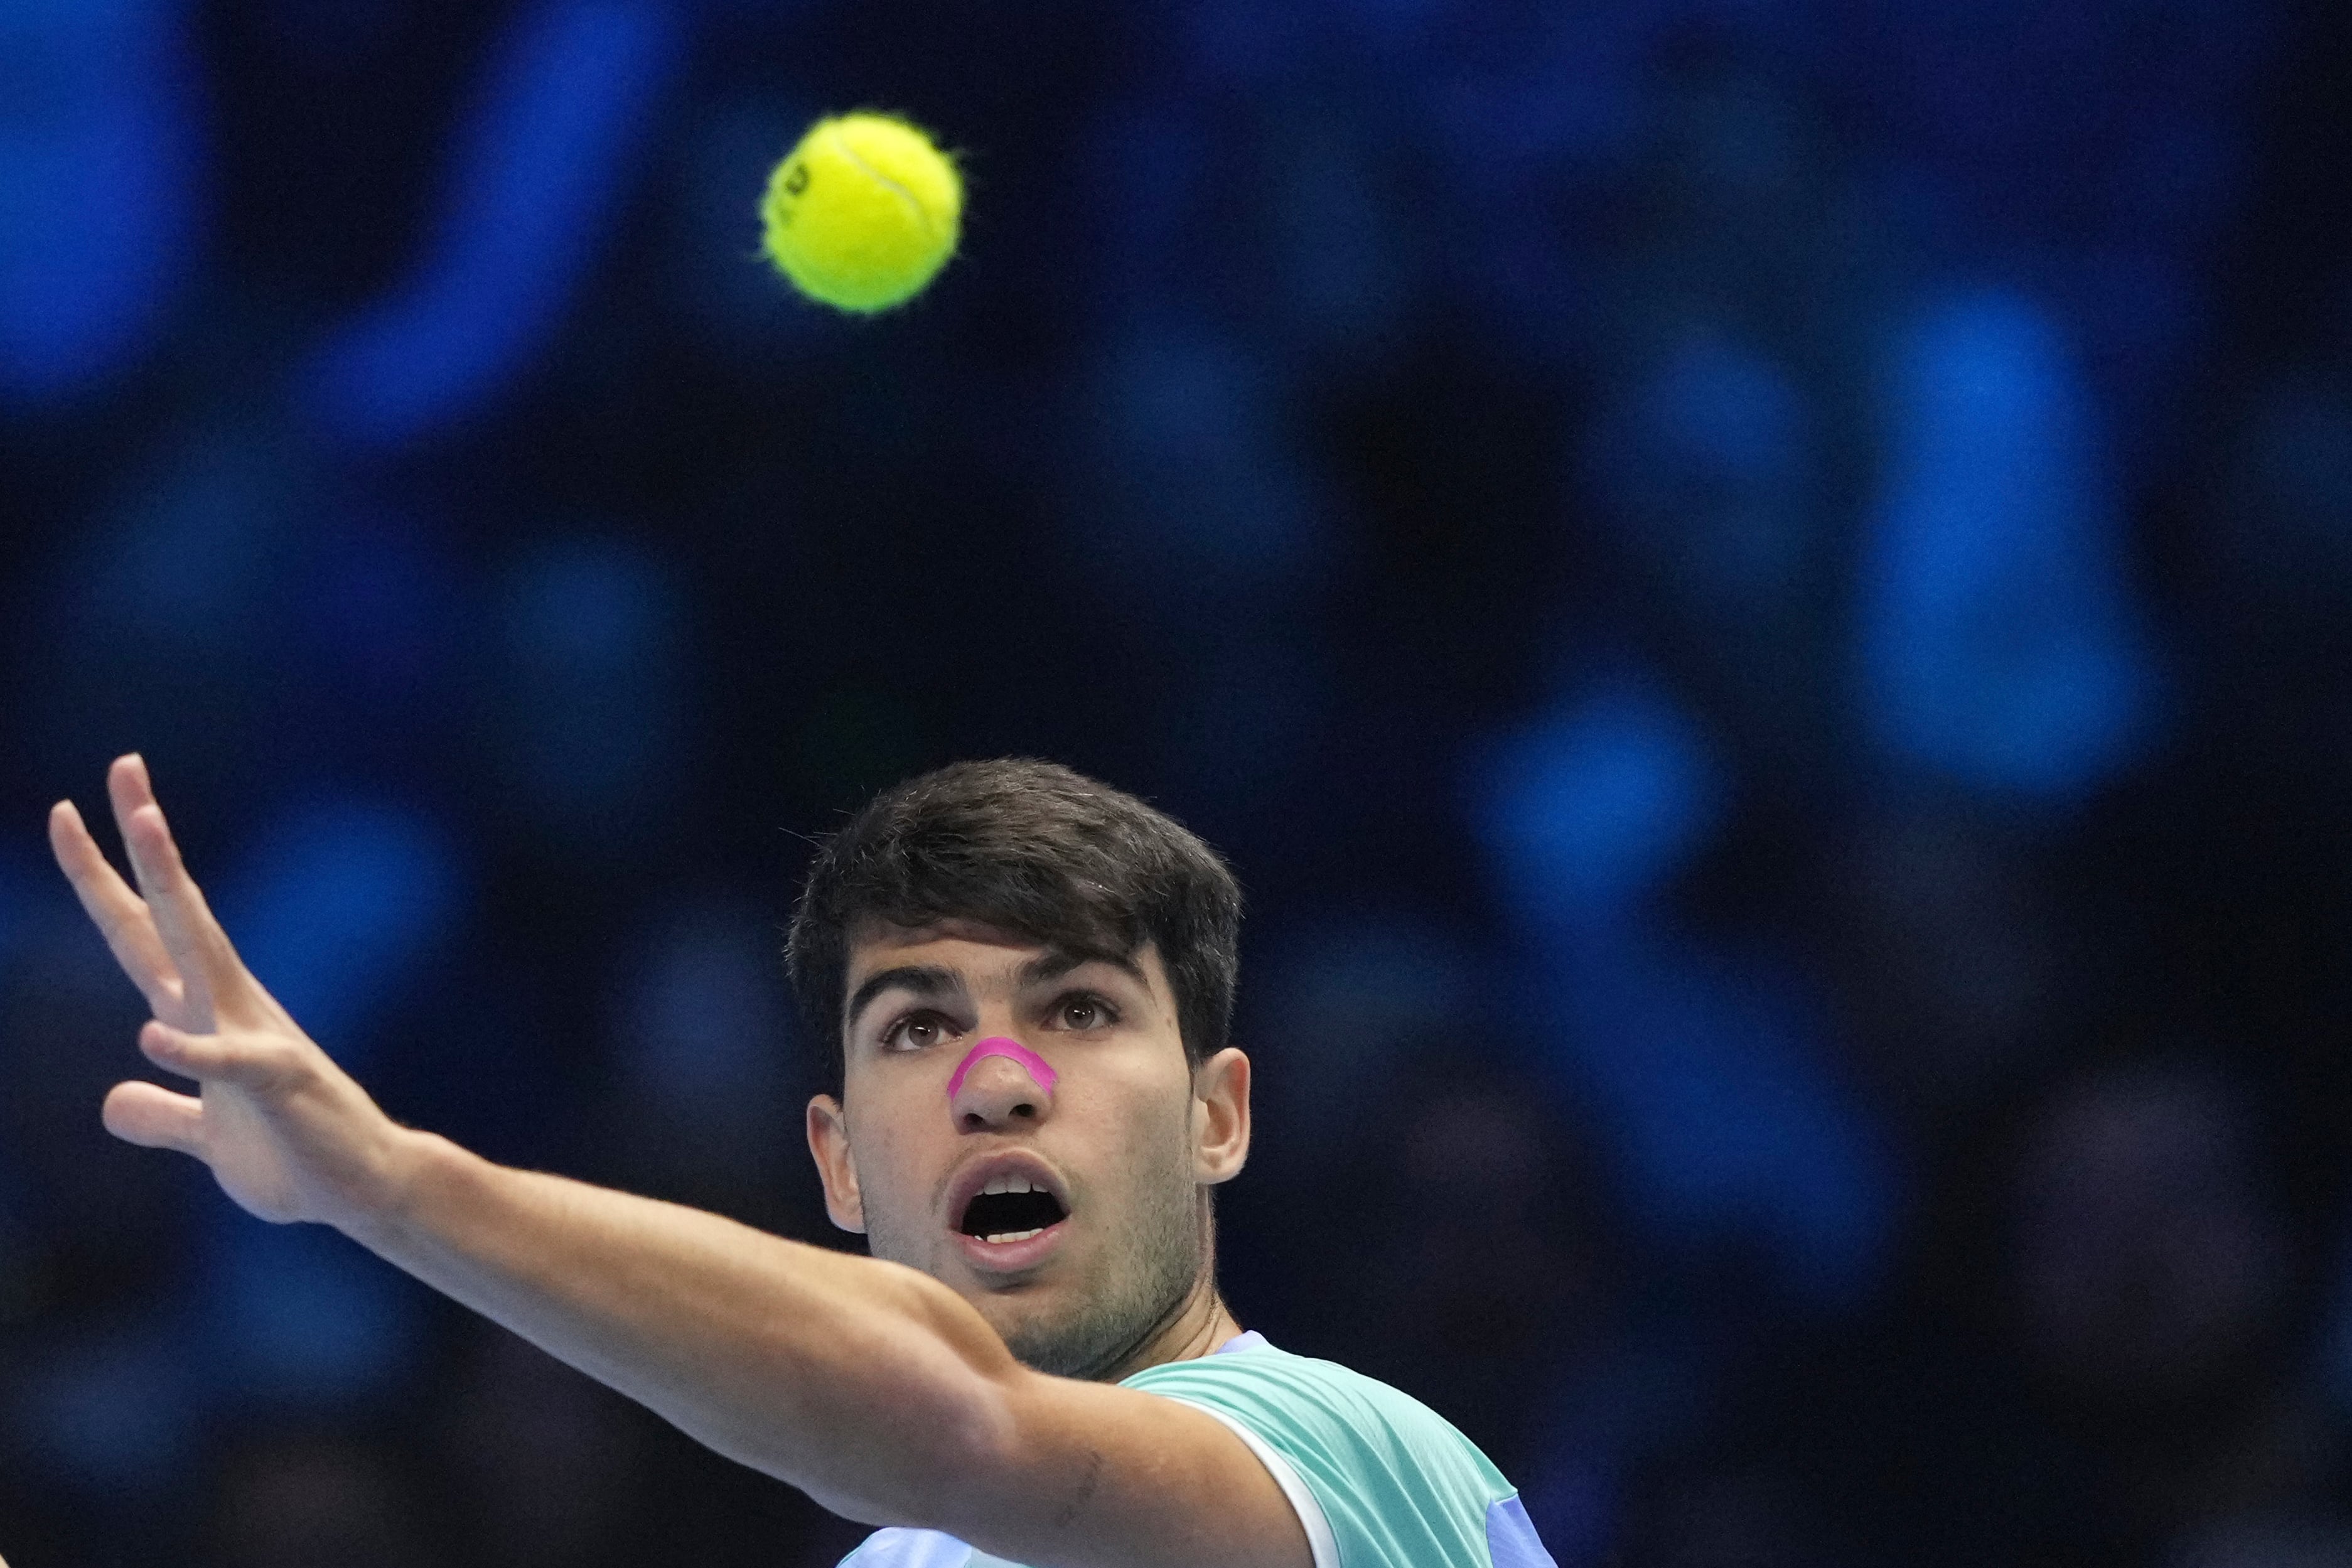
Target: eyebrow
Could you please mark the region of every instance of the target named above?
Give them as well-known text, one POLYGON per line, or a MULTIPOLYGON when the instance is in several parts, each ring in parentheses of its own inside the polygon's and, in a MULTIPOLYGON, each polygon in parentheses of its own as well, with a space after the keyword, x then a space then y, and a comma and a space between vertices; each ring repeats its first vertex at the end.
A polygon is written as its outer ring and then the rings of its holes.
POLYGON ((1049 949, 1022 965, 1015 977, 1016 985, 1024 989, 1051 981, 1092 963, 1102 963, 1117 968, 1148 990, 1149 983, 1141 969, 1130 957, 1096 952, 1077 952, 1061 949, 1049 949))
MULTIPOLYGON (((908 964, 880 970, 861 983, 850 997, 844 1014, 844 1028, 853 1028, 866 1008, 884 992, 898 988, 921 998, 961 994, 965 986, 961 973, 943 966, 908 964)), ((1121 971, 1148 990, 1150 983, 1139 966, 1128 956, 1049 949, 1024 963, 1014 974, 1015 988, 1026 989, 1053 981, 1090 963, 1103 963, 1121 971)))
POLYGON ((917 996, 930 997, 960 993, 963 989, 961 975, 940 965, 900 965, 879 971, 864 981, 851 996, 844 1015, 845 1027, 853 1029, 866 1007, 883 992, 900 988, 917 996))

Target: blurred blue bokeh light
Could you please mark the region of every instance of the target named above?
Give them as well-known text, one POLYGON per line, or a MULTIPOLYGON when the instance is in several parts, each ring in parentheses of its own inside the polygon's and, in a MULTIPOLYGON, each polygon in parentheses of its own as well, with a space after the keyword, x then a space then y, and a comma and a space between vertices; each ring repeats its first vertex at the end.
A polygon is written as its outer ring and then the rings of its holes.
POLYGON ((428 984, 427 963, 466 915, 463 865, 446 836, 423 815, 383 803, 344 798, 282 808, 240 860, 216 879, 215 902, 249 966, 263 975, 277 999, 352 1070, 362 1071, 383 1037, 372 1026, 387 1004, 428 984))
POLYGON ((1728 784, 1696 722, 1652 679, 1625 673, 1592 683, 1526 730, 1497 739, 1471 776, 1486 856, 1516 915, 1530 931, 1595 930, 1641 917, 1661 886, 1701 847, 1727 807, 1728 784))
POLYGON ((451 139, 445 203, 407 280, 332 334, 320 350, 305 400, 328 433, 365 448, 396 447, 473 415, 505 386, 558 323, 583 275, 609 244, 617 201, 642 162, 641 146, 680 47, 679 20, 660 0, 548 0, 520 16, 490 60, 481 93, 451 139))
POLYGON ((162 0, 16 0, 0 16, 0 63, 10 85, 0 115, 0 401, 37 407, 68 396, 122 370, 146 348, 203 258, 208 178, 187 6, 162 0))
POLYGON ((2042 801, 2075 798, 2105 779, 2149 739, 2158 672, 2129 574, 2098 414, 2050 316, 2019 295, 1985 294, 1940 301, 1905 331, 1895 348, 1886 398, 1890 451, 1884 488, 1867 523, 1855 666, 1869 729, 1895 760, 2000 795, 2042 801))

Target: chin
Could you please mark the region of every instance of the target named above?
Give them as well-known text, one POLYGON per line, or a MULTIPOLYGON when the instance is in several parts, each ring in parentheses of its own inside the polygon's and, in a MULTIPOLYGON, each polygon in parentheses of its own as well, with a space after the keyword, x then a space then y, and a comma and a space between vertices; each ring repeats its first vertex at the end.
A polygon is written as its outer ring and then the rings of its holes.
POLYGON ((1073 1326, 1067 1303, 1055 1299, 1058 1293, 1033 1282, 1024 1287, 982 1287, 983 1292, 974 1304, 1020 1360, 1031 1362, 1031 1351, 1047 1354, 1069 1336, 1073 1326))
POLYGON ((1085 1379, 1099 1378, 1115 1358, 1103 1349, 1052 1325, 1033 1322, 1003 1332, 1007 1346, 1017 1361, 1033 1371, 1054 1376, 1085 1379))

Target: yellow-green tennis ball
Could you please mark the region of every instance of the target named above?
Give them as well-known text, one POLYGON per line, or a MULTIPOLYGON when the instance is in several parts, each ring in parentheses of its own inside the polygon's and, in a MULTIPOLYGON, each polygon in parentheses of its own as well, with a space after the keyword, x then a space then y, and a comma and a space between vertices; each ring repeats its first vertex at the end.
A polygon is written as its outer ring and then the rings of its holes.
POLYGON ((819 120, 775 167, 762 203, 765 254, 803 294, 849 312, 870 313, 896 306, 923 289, 950 257, 959 240, 962 184, 954 164, 922 132, 900 119, 875 113, 858 112, 819 120))

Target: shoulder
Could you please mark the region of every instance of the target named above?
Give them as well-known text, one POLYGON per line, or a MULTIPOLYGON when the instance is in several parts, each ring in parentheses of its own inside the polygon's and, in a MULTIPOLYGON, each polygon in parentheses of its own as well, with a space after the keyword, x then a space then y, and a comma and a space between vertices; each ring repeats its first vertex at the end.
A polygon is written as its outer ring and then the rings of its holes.
POLYGON ((1260 1341, 1250 1347, 1149 1369, 1127 1380, 1129 1387, 1198 1405, 1248 1429, 1289 1463, 1320 1505, 1347 1564, 1466 1564, 1482 1568, 1501 1559, 1490 1553, 1491 1526, 1517 1515, 1514 1489, 1480 1450, 1436 1412, 1402 1391, 1335 1363, 1282 1352, 1260 1341))
POLYGON ((1429 1465, 1497 1497, 1513 1489, 1482 1452, 1438 1413, 1404 1392, 1336 1363, 1286 1352, 1260 1342, 1248 1348, 1151 1368, 1127 1380, 1131 1387, 1209 1406, 1266 1436, 1323 1443, 1339 1451, 1386 1454, 1402 1462, 1429 1465))
POLYGON ((1129 1387, 1205 1404, 1255 1426, 1257 1418, 1358 1442, 1398 1442, 1454 1455, 1468 1468, 1484 1472, 1498 1490, 1510 1489, 1483 1454, 1436 1412, 1402 1391, 1337 1363, 1290 1353, 1259 1341, 1246 1348, 1150 1368, 1126 1380, 1129 1387))

